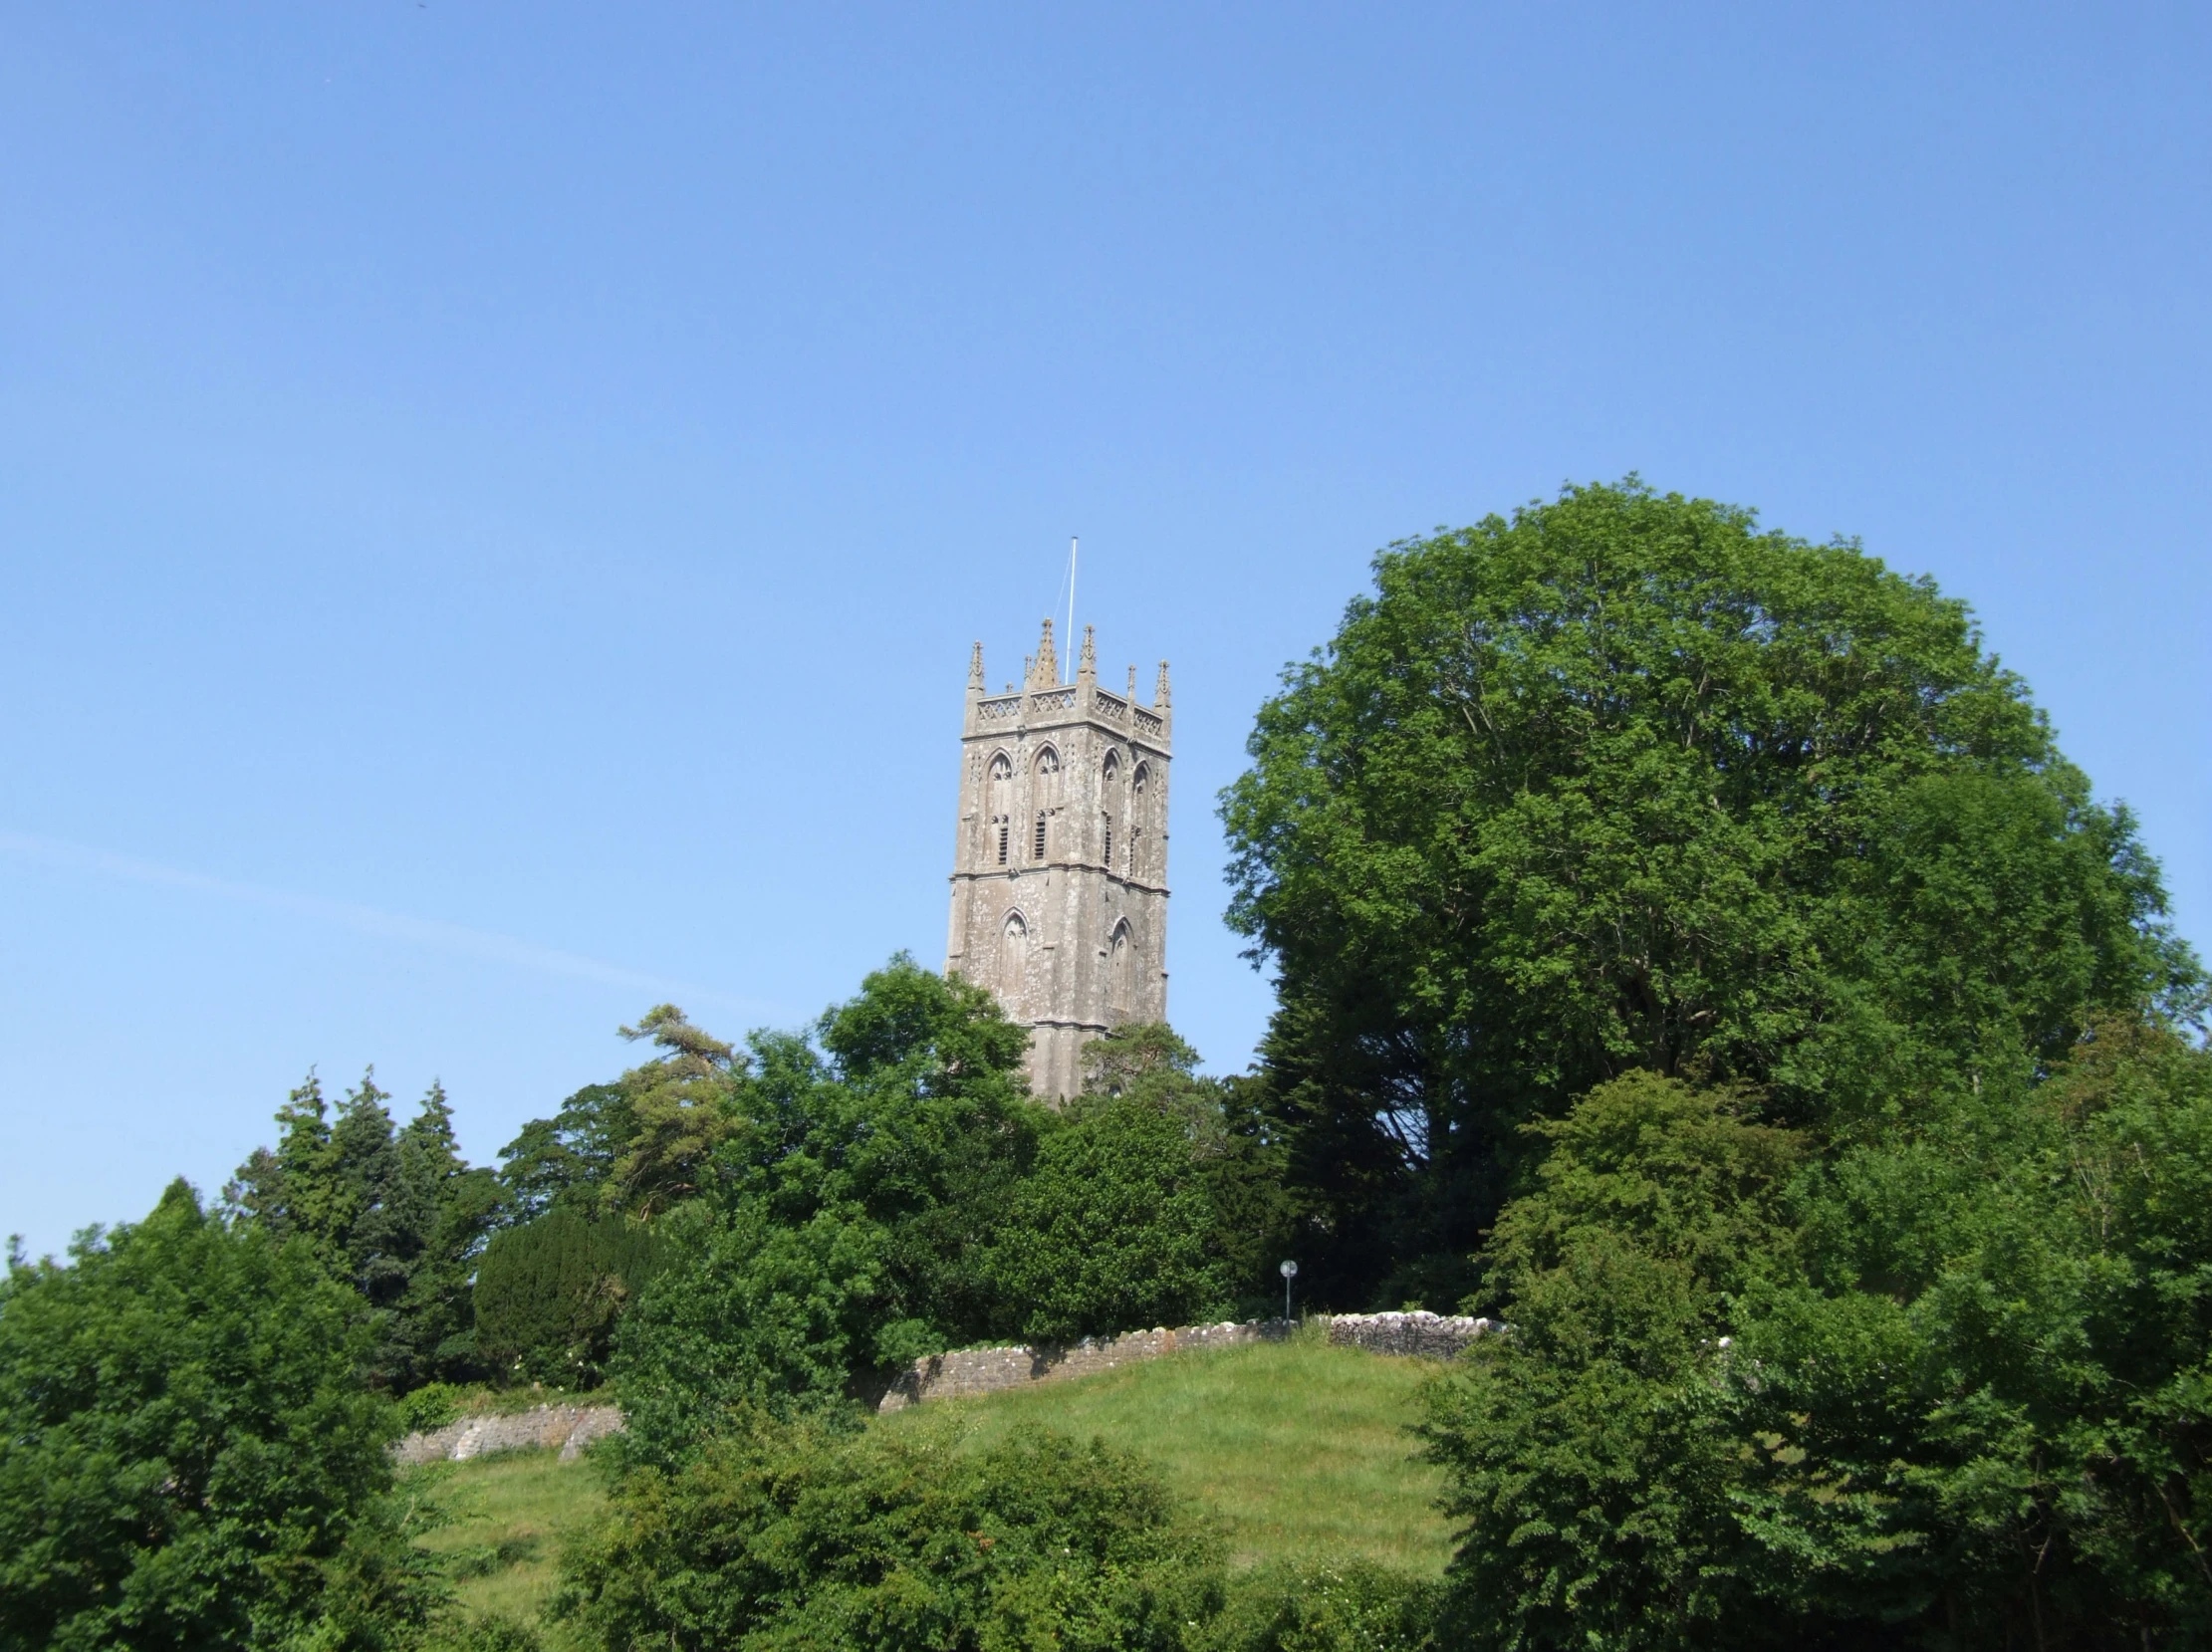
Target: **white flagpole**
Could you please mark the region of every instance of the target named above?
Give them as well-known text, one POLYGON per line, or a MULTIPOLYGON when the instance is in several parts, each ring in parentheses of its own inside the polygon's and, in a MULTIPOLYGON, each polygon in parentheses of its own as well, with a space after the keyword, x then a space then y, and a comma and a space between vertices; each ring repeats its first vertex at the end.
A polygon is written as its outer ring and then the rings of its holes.
POLYGON ((1075 658, 1075 649, 1073 618, 1076 607, 1076 582, 1077 578, 1079 537, 1071 536, 1071 563, 1069 579, 1069 603, 1065 650, 1066 656, 1071 662, 1069 680, 1074 681, 1073 662, 1075 658))

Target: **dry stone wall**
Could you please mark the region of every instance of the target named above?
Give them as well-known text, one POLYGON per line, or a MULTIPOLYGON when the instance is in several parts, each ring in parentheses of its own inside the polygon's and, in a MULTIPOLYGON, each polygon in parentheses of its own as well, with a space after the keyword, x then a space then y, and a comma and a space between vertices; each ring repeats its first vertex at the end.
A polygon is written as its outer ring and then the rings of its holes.
MULTIPOLYGON (((1133 1331, 1063 1346, 1010 1346, 952 1351, 919 1359, 890 1384, 875 1408, 887 1414, 930 1400, 973 1396, 1102 1372, 1180 1351, 1288 1339, 1297 1322, 1272 1319, 1133 1331)), ((401 1465, 470 1458, 501 1450, 559 1448, 563 1462, 574 1460, 588 1444, 622 1429, 621 1414, 614 1407, 542 1406, 529 1412, 464 1419, 435 1431, 410 1435, 394 1450, 401 1465)), ((1494 1320, 1417 1311, 1328 1316, 1327 1340, 1386 1355, 1450 1359, 1479 1337, 1504 1328, 1494 1320)))
MULTIPOLYGON (((1041 1382, 1090 1374, 1191 1348, 1217 1347, 1288 1338, 1296 1322, 1277 1319, 1130 1332, 1061 1347, 1014 1346, 956 1351, 922 1358, 893 1382, 876 1407, 886 1413, 928 1400, 985 1394, 1041 1382)), ((1365 1315, 1338 1315, 1327 1318, 1329 1341, 1389 1355, 1451 1358, 1481 1335, 1499 1328, 1491 1320, 1416 1311, 1365 1315)))
POLYGON ((1329 1320, 1329 1339, 1332 1343, 1355 1345, 1377 1353, 1445 1359, 1454 1357, 1479 1336, 1498 1331, 1503 1326, 1487 1318, 1411 1311, 1356 1315, 1334 1315, 1329 1320))
POLYGON ((403 1467, 439 1461, 461 1461, 496 1452, 525 1449, 559 1449, 561 1462, 574 1461, 589 1444, 623 1429, 621 1411, 612 1406, 586 1407, 547 1405, 523 1412, 465 1418, 436 1430, 408 1435, 393 1449, 394 1460, 403 1467))
POLYGON ((930 1399, 965 1397, 996 1392, 1037 1382, 1094 1374, 1187 1348, 1218 1347, 1287 1337, 1293 1327, 1286 1321, 1271 1320, 1133 1331, 1109 1338, 1091 1338, 1066 1346, 1012 1346, 952 1351, 919 1359, 893 1382, 876 1407, 880 1412, 893 1412, 930 1399))

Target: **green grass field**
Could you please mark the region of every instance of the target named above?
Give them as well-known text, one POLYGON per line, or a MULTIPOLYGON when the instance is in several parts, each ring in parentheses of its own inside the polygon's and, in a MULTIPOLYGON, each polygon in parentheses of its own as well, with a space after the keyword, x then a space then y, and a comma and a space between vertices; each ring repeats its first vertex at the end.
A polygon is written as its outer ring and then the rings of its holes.
POLYGON ((895 1428, 950 1413, 984 1443, 1022 1422, 1036 1422, 1086 1439, 1094 1435, 1154 1460, 1171 1484, 1223 1521, 1236 1564, 1279 1559, 1306 1561, 1361 1556, 1423 1575, 1439 1575, 1450 1551, 1448 1527, 1432 1506, 1440 1485, 1439 1471, 1411 1459, 1415 1392, 1436 1366, 1317 1342, 1299 1341, 1184 1353, 1099 1375, 972 1399, 936 1402, 885 1418, 877 1426, 895 1428))
MULTIPOLYGON (((1234 1563, 1311 1562, 1361 1556, 1425 1576, 1439 1575, 1450 1550, 1448 1527, 1433 1508, 1439 1472, 1412 1459, 1416 1391, 1435 1366, 1304 1340, 1179 1354, 1108 1373, 966 1400, 936 1402, 882 1419, 875 1426, 892 1430, 951 1424, 977 1447, 1028 1421, 1139 1453, 1222 1524, 1234 1563)), ((553 1452, 531 1452, 410 1471, 410 1478, 454 1516, 426 1539, 427 1546, 454 1557, 456 1590, 466 1610, 535 1616, 552 1593, 562 1536, 605 1504, 601 1476, 588 1464, 561 1465, 553 1452)))
POLYGON ((555 1451, 512 1452, 458 1464, 442 1464, 406 1471, 401 1490, 421 1493, 441 1507, 450 1521, 424 1537, 424 1546, 448 1559, 448 1574, 463 1609, 472 1616, 494 1612, 535 1619, 554 1590, 561 1541, 570 1530, 593 1517, 606 1503, 601 1475, 586 1463, 561 1464, 555 1451))

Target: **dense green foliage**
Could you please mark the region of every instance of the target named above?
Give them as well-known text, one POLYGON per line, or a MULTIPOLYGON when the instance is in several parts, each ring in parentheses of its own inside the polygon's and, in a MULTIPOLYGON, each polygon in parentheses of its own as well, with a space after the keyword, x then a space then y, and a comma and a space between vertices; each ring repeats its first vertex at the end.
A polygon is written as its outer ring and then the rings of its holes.
POLYGON ((1219 1306, 1226 1291, 1212 1246, 1213 1214, 1187 1129, 1179 1118, 1134 1100, 1113 1100, 1045 1137, 1033 1172, 1016 1185, 988 1263, 992 1283, 1020 1319, 1014 1327, 1025 1338, 1064 1342, 1090 1332, 1188 1323, 1219 1306))
POLYGON ((1440 1591, 1435 1584, 1383 1566, 1354 1562, 1313 1570, 1278 1570, 1232 1581, 1226 1611, 1192 1639, 1194 1651, 1217 1652, 1425 1652, 1434 1647, 1440 1591))
POLYGON ((68 1266, 15 1264, 0 1295, 0 1646, 9 1649, 275 1647, 299 1643, 335 1648, 395 1644, 422 1627, 435 1596, 377 1503, 391 1475, 384 1448, 396 1431, 390 1406, 358 1379, 371 1341, 351 1295, 330 1280, 304 1240, 281 1241, 264 1227, 207 1214, 180 1181, 142 1223, 81 1238, 68 1266))
POLYGON ((617 1215, 596 1220, 574 1205, 550 1207, 530 1222, 496 1232, 480 1259, 473 1292, 478 1357, 488 1369, 515 1377, 587 1388, 602 1378, 613 1332, 621 1311, 651 1280, 663 1249, 649 1226, 617 1215))
MULTIPOLYGON (((1297 1214, 1283 1187, 1285 1149, 1263 1104, 1264 1086, 1248 1076, 1211 1077, 1197 1074, 1198 1053, 1163 1024, 1131 1024, 1111 1031, 1086 1048, 1085 1093, 1067 1102, 1062 1116, 1079 1126, 1103 1110, 1134 1106, 1165 1114, 1181 1125, 1192 1165, 1187 1177, 1202 1194, 1206 1208, 1204 1243, 1209 1270, 1229 1310, 1244 1318, 1280 1310, 1278 1264, 1287 1255, 1297 1233, 1297 1214)), ((1117 1330, 1144 1323, 1176 1322, 1172 1315, 1124 1318, 1102 1306, 1077 1315, 1085 1332, 1117 1330)), ((1160 1168, 1168 1181, 1181 1181, 1187 1174, 1169 1157, 1160 1168)), ((1008 1291, 1016 1302, 1025 1299, 1020 1291, 1008 1291)))
POLYGON ((560 1611, 596 1646, 614 1652, 692 1648, 874 1652, 1056 1648, 1072 1652, 1408 1652, 1428 1646, 1437 1587, 1367 1563, 1305 1572, 1283 1567, 1236 1579, 1222 1568, 1220 1537, 1136 1456, 1026 1425, 981 1448, 963 1447, 957 1429, 923 1422, 906 1430, 858 1433, 808 1423, 733 1427, 681 1469, 633 1471, 614 1491, 610 1518, 570 1547, 560 1611))
MULTIPOLYGON (((842 1405, 920 1355, 993 1337, 1060 1339, 1221 1314, 1281 1228, 1276 1155, 1247 1112, 1231 1114, 1225 1085, 1193 1076, 1194 1055, 1165 1028, 1137 1028, 1099 1043, 1091 1094, 1061 1114, 1029 1100, 1020 1071, 1027 1036, 984 990, 898 959, 866 979, 857 998, 826 1013, 810 1038, 760 1033, 719 1071, 720 1093, 687 1102, 717 1116, 681 1133, 714 1143, 689 1192, 656 1221, 667 1265, 618 1329, 611 1369, 632 1418, 621 1450, 664 1465, 678 1460, 731 1416, 761 1407, 781 1416, 842 1405)), ((633 1075, 619 1088, 650 1093, 633 1075)))
POLYGON ((620 1083, 587 1085, 569 1096, 552 1118, 532 1119, 502 1151, 498 1174, 504 1214, 511 1223, 529 1222, 558 1205, 596 1214, 617 1157, 635 1132, 635 1117, 620 1083))
POLYGON ((278 1112, 278 1146, 255 1151, 226 1190, 226 1199, 278 1236, 302 1238, 332 1277, 360 1294, 373 1339, 368 1364, 374 1381, 402 1390, 429 1381, 472 1375, 477 1366, 471 1294, 476 1258, 497 1211, 498 1191, 489 1171, 470 1169, 459 1155, 445 1093, 433 1084, 413 1120, 396 1129, 371 1072, 340 1103, 334 1119, 313 1074, 278 1112))
POLYGON ((1525 1144, 1517 1126, 1631 1068, 1763 1083, 1780 1118, 1826 1126, 1886 1118, 1989 1064, 2057 1060, 2094 1010, 2192 1003, 2199 978, 2157 922, 2163 897, 2124 813, 2096 806, 2016 679, 1982 651, 1965 608, 1844 544, 1818 547, 1756 530, 1749 513, 1630 485, 1570 489, 1556 502, 1390 549, 1333 640, 1259 714, 1251 770, 1223 796, 1235 857, 1233 919, 1278 972, 1280 1002, 1265 1052, 1274 1107, 1322 1253, 1318 1288, 1339 1301, 1459 1294, 1465 1257, 1498 1209, 1525 1144))
POLYGON ((1018 1071, 1027 1034, 1006 1021, 986 992, 899 960, 868 978, 858 998, 825 1014, 813 1039, 757 1033, 713 1099, 717 1147, 699 1174, 700 1192, 662 1220, 669 1252, 665 1271, 617 1331, 613 1371, 632 1421, 623 1449, 653 1462, 670 1462, 697 1447, 734 1408, 787 1412, 835 1402, 855 1378, 983 1333, 992 1303, 980 1267, 994 1215, 1024 1170, 1050 1115, 1028 1099, 1018 1071))
POLYGON ((1509 1647, 2201 1644, 2212 1631, 2211 1141, 2201 971, 2162 923, 2163 891, 2124 812, 2095 805, 2020 684, 1984 653, 1963 606, 1859 554, 1757 532, 1748 513, 1625 483, 1392 548, 1333 641, 1261 712, 1250 773, 1226 794, 1240 925, 1281 974, 1260 1104, 1283 1139, 1322 1294, 1341 1301, 1466 1298, 1510 1322, 1434 1393, 1427 1433, 1463 1531, 1445 1631, 1455 1643, 1509 1647))
POLYGON ((1184 1627, 1218 1609, 1220 1587, 1205 1534, 1191 1527, 1156 1480, 1134 1458, 1036 1431, 976 1454, 929 1435, 843 1434, 804 1426, 730 1431, 678 1472, 636 1471, 616 1491, 613 1518, 570 1563, 570 1609, 603 1647, 895 1652, 945 1648, 1168 1649, 1185 1645, 1184 1627))
POLYGON ((1513 1334, 1481 1344, 1463 1375, 1436 1393, 1430 1427, 1436 1453, 1454 1472, 1453 1511, 1471 1524, 1457 1568, 1463 1632, 1479 1646, 1790 1645, 1885 1630, 1938 1644, 2139 1644, 2212 1635, 2212 1060, 2161 1030, 2105 1022, 2045 1084, 1956 1097, 1904 1129, 1796 1168, 1798 1141, 1733 1116, 1725 1098, 1650 1076, 1598 1087, 1555 1131, 1538 1189, 1508 1207, 1491 1254, 1493 1288, 1510 1302, 1513 1334))

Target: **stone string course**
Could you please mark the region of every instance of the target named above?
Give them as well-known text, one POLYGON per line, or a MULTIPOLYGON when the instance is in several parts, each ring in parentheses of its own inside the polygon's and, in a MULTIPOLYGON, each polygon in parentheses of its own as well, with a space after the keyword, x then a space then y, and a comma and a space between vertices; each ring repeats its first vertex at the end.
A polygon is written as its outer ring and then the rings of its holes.
MULTIPOLYGON (((1178 1351, 1288 1339, 1296 1322, 1274 1319, 1134 1331, 1065 1346, 1012 1346, 952 1351, 920 1359, 893 1381, 876 1408, 888 1414, 928 1400, 973 1396, 1098 1373, 1178 1351)), ((621 1413, 614 1407, 542 1406, 530 1412, 465 1419, 435 1431, 410 1435, 394 1450, 400 1465, 470 1458, 499 1450, 559 1448, 562 1461, 573 1461, 588 1444, 622 1429, 621 1413)), ((1495 1320, 1414 1311, 1327 1317, 1328 1341, 1387 1355, 1449 1359, 1480 1336, 1503 1329, 1495 1320)))

